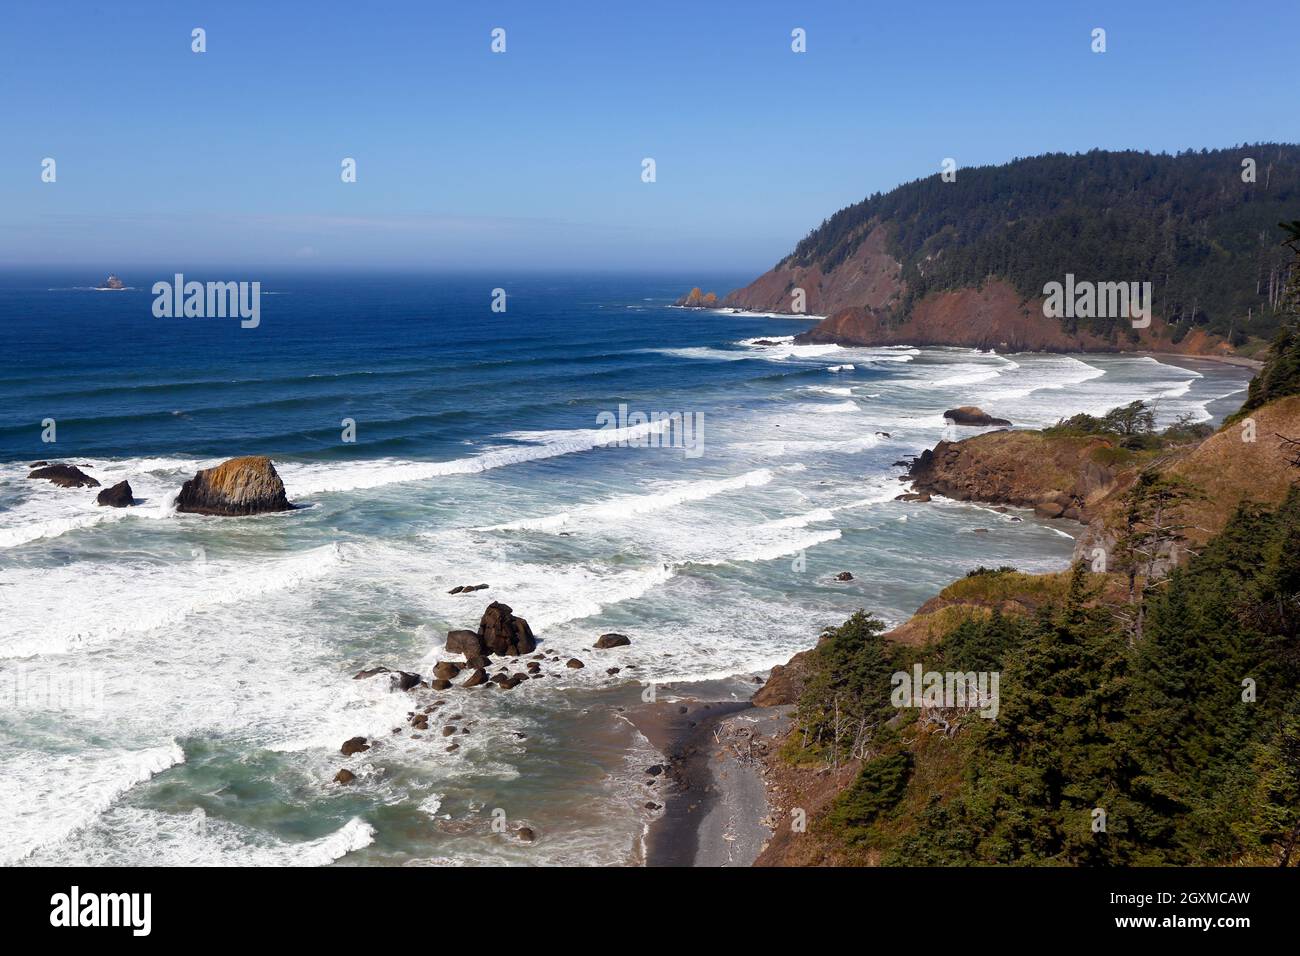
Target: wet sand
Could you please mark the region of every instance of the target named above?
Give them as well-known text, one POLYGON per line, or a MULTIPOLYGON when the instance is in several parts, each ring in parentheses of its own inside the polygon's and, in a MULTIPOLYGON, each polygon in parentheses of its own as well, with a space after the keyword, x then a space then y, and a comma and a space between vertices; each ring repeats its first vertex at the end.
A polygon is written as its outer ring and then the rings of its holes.
POLYGON ((745 700, 712 701, 684 694, 642 706, 627 716, 667 760, 658 774, 646 774, 664 810, 651 824, 646 840, 646 866, 751 866, 771 836, 769 807, 761 757, 775 734, 788 726, 788 708, 757 708, 745 700))

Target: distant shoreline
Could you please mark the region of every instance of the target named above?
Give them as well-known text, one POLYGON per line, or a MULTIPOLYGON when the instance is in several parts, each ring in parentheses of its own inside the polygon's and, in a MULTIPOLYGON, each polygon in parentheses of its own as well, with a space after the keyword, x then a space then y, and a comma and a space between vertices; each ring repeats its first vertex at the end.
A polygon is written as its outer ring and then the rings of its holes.
POLYGON ((1230 355, 1208 355, 1143 351, 1117 354, 1130 354, 1155 358, 1159 360, 1166 359, 1175 361, 1180 360, 1202 360, 1258 370, 1264 368, 1264 363, 1258 360, 1242 356, 1230 355))

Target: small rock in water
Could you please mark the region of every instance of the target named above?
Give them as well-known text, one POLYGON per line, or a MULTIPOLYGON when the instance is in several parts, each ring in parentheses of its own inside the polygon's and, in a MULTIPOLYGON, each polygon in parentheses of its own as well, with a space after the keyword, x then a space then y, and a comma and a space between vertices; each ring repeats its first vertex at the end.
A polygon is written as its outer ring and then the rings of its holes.
POLYGON ((854 579, 854 577, 849 571, 842 571, 836 575, 836 580, 841 581, 850 581, 854 579))
POLYGON ((341 747, 341 753, 345 756, 350 756, 357 753, 369 750, 370 746, 364 736, 358 736, 345 741, 341 747))
POLYGON ((630 645, 631 641, 627 636, 616 633, 607 633, 600 636, 593 646, 598 649, 607 649, 630 645))
POLYGON ((394 686, 403 691, 408 690, 418 685, 421 680, 421 676, 417 674, 399 671, 392 679, 394 686))
POLYGON ((572 658, 566 663, 566 667, 574 669, 580 669, 585 667, 583 662, 576 658, 572 658))
POLYGON ((101 506, 118 507, 129 507, 135 503, 132 490, 128 481, 124 480, 102 491, 97 495, 97 504, 101 506))
POLYGON ((346 785, 349 784, 355 780, 355 774, 347 769, 342 769, 333 777, 334 781, 342 785, 346 785))
POLYGON ((78 467, 64 464, 54 464, 45 466, 32 471, 27 477, 31 479, 43 479, 48 480, 60 487, 68 488, 85 487, 100 487, 100 482, 92 477, 85 475, 78 467))

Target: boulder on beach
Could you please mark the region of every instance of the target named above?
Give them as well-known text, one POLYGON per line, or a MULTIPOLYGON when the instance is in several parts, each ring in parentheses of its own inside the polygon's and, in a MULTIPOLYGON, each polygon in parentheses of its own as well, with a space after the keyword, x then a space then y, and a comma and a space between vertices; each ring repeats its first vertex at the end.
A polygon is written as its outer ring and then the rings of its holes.
POLYGON ((99 481, 87 475, 75 466, 63 464, 54 464, 38 468, 30 472, 27 478, 32 479, 43 479, 48 480, 60 487, 68 488, 83 487, 100 487, 99 481))
POLYGON ((269 458, 264 456, 247 456, 229 460, 213 468, 202 470, 184 484, 176 500, 176 508, 178 512, 222 516, 240 516, 291 510, 293 506, 288 501, 283 483, 269 458))
POLYGON ((478 634, 488 654, 516 656, 532 653, 536 646, 533 634, 526 620, 514 616, 511 607, 499 602, 492 602, 485 611, 481 619, 478 634))
POLYGON ((1012 424, 1009 420, 994 417, 989 415, 977 406, 964 406, 947 410, 942 414, 956 425, 971 426, 1008 426, 1012 424))
POLYGON ((118 507, 127 507, 134 504, 133 493, 128 481, 124 480, 102 491, 97 495, 97 504, 101 506, 118 507))
POLYGON ((624 635, 616 633, 607 633, 601 635, 593 646, 598 649, 608 649, 618 647, 627 646, 631 643, 630 638, 624 635))

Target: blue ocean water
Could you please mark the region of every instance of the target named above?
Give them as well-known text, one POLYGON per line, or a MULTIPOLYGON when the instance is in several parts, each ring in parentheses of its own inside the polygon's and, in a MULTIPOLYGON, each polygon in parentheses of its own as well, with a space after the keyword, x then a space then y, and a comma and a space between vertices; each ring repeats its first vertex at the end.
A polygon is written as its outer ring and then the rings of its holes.
POLYGON ((228 319, 154 318, 150 286, 171 273, 122 276, 131 290, 94 292, 95 275, 3 275, 0 317, 10 347, 0 359, 0 688, 14 703, 0 712, 0 862, 353 863, 636 862, 649 818, 639 770, 658 757, 623 718, 649 683, 668 695, 688 681, 720 681, 735 694, 859 607, 897 623, 952 579, 981 563, 1048 571, 1067 563, 1077 527, 950 502, 898 503, 900 460, 945 437, 944 408, 970 403, 1029 427, 1143 398, 1155 402, 1161 420, 1217 418, 1240 403, 1248 372, 1215 363, 1133 356, 997 355, 966 350, 793 345, 810 320, 669 307, 691 285, 730 290, 745 276, 263 276, 259 327, 228 319), (547 676, 504 693, 451 690, 423 733, 406 719, 433 699, 393 691, 384 679, 352 680, 359 668, 382 665, 429 673, 449 628, 473 627, 489 600, 506 601, 539 633, 547 676), (271 455, 298 511, 238 520, 175 514, 170 499, 195 470, 244 453, 271 455), (93 493, 26 479, 34 460, 76 462, 106 485, 127 478, 141 503, 126 512, 96 507, 93 493), (697 424, 693 448, 667 447, 646 427, 605 428, 638 413, 679 413, 697 424), (594 637, 612 629, 632 636, 630 648, 593 651, 594 637), (361 734, 377 745, 345 758, 339 744, 361 734), (347 788, 331 782, 343 766, 358 776, 347 788), (491 311, 495 287, 506 290, 506 312, 491 311), (482 582, 490 587, 466 597, 449 589, 482 582), (524 824, 539 834, 532 844, 511 835, 524 824))

